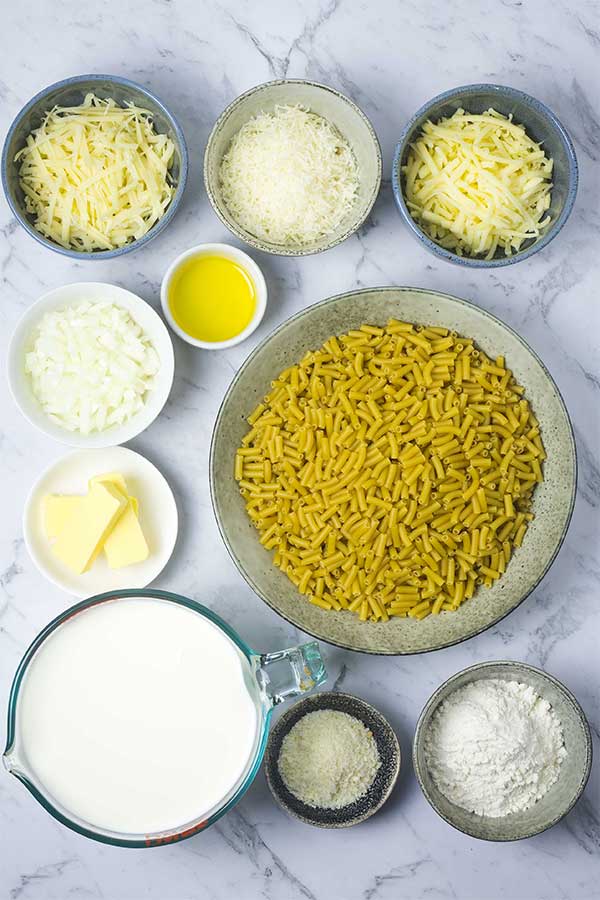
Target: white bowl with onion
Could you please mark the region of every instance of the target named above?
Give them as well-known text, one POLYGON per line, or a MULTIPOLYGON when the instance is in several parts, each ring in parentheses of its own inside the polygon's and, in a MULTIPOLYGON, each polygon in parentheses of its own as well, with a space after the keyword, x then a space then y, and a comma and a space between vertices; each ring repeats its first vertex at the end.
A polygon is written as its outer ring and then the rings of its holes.
POLYGON ((119 286, 101 282, 83 282, 61 286, 43 295, 30 307, 17 324, 9 346, 7 368, 9 387, 15 403, 29 422, 54 440, 73 447, 94 449, 126 443, 147 428, 160 413, 170 393, 174 375, 174 351, 167 328, 153 308, 140 297, 119 286), (82 309, 82 304, 93 308, 90 316, 83 309, 81 325, 75 321, 75 312, 82 309), (43 361, 51 357, 52 374, 43 361))

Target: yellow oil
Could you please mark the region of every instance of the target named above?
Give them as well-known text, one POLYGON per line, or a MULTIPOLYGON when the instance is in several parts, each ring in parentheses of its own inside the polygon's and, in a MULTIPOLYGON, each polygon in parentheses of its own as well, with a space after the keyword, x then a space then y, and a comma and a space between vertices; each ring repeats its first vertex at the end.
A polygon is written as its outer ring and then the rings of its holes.
POLYGON ((208 342, 219 342, 231 339, 239 334, 249 325, 256 308, 256 293, 254 284, 248 273, 236 261, 215 255, 193 257, 185 261, 176 271, 171 280, 168 297, 169 306, 173 316, 180 328, 193 338, 208 342))

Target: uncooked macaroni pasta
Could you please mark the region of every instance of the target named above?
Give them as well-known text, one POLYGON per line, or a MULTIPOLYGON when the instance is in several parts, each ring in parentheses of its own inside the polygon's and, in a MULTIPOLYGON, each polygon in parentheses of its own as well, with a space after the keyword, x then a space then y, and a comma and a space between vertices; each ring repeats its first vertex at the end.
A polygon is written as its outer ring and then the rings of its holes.
POLYGON ((247 419, 250 426, 235 457, 235 474, 249 514, 264 547, 274 551, 274 562, 312 603, 326 610, 352 610, 363 620, 388 621, 391 616, 423 617, 457 609, 474 594, 478 585, 490 586, 504 573, 514 548, 520 546, 532 517, 532 493, 542 478, 544 450, 537 421, 502 356, 490 360, 472 341, 444 328, 415 325, 391 319, 385 328, 368 325, 333 338, 279 375, 268 394, 247 419))

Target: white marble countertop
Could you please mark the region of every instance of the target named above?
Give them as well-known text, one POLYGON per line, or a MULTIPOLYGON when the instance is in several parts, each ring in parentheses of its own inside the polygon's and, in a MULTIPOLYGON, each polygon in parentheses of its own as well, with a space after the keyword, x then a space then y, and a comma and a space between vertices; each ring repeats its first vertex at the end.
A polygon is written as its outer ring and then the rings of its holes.
MULTIPOLYGON (((421 795, 409 761, 412 733, 420 709, 439 682, 475 660, 514 658, 546 668, 576 693, 599 737, 598 663, 600 555, 599 399, 600 393, 599 216, 600 108, 598 104, 599 5, 593 0, 572 4, 539 0, 409 2, 318 0, 212 2, 208 0, 127 0, 98 3, 28 1, 5 9, 0 62, 2 132, 22 105, 43 86, 68 75, 95 71, 125 75, 154 89, 181 120, 190 148, 191 172, 183 208, 164 234, 145 249, 116 261, 79 264, 41 248, 16 225, 3 201, 0 208, 2 295, 0 325, 2 348, 19 316, 42 292, 71 280, 105 280, 124 285, 157 307, 161 275, 174 256, 195 242, 232 240, 210 208, 202 183, 202 154, 211 125, 227 103, 250 86, 277 77, 306 77, 328 83, 350 95, 371 118, 383 147, 386 179, 368 227, 327 254, 297 260, 261 256, 270 291, 269 310, 260 330, 243 345, 227 352, 203 353, 176 341, 176 382, 165 412, 132 446, 156 462, 173 485, 181 515, 181 533, 174 557, 156 584, 198 599, 224 616, 253 646, 272 651, 302 637, 256 598, 231 563, 218 534, 210 504, 207 476, 208 444, 217 407, 232 376, 253 346, 289 315, 326 296, 360 286, 399 284, 438 289, 464 297, 500 316, 522 334, 549 367, 565 398, 576 429, 580 467, 577 506, 566 542, 550 573, 531 597, 500 625, 464 644, 431 655, 377 659, 323 646, 332 683, 365 697, 388 715, 400 738, 405 759, 399 785, 385 809, 370 822, 346 832, 323 832, 290 819, 273 802, 261 774, 237 808, 204 834, 173 846, 148 851, 115 849, 81 838, 50 818, 17 781, 0 770, 0 896, 18 900, 105 898, 109 900, 253 900, 395 900, 399 898, 454 897, 464 900, 583 900, 597 895, 600 876, 599 766, 581 802, 563 822, 541 836, 513 845, 488 844, 464 837, 439 819, 421 795), (573 215, 558 239, 539 255, 519 265, 490 272, 460 270, 430 256, 414 242, 394 209, 389 182, 391 155, 402 125, 421 103, 444 89, 472 81, 495 81, 520 87, 550 104, 573 136, 581 169, 579 197, 573 215)), ((21 514, 27 492, 41 469, 66 451, 32 429, 14 408, 2 377, 2 515, 0 529, 0 707, 5 708, 11 679, 22 653, 39 629, 72 601, 36 572, 22 543, 21 514)))

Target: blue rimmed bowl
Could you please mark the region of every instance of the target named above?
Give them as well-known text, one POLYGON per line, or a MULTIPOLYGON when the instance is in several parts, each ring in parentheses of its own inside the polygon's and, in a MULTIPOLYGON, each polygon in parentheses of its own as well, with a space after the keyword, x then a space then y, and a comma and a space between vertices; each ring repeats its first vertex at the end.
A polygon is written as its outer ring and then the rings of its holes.
POLYGON ((4 145, 1 164, 2 184, 8 203, 14 215, 23 228, 38 242, 48 248, 65 256, 77 259, 111 259, 142 247, 164 230, 174 216, 181 202, 188 174, 188 153, 182 129, 175 118, 159 98, 142 86, 123 77, 99 74, 86 74, 65 79, 47 87, 34 96, 17 115, 8 132, 4 145), (19 167, 15 161, 15 155, 24 145, 29 134, 41 124, 45 114, 55 106, 76 106, 81 104, 88 92, 93 92, 100 98, 113 98, 120 106, 130 101, 151 112, 156 131, 168 135, 175 145, 175 157, 170 173, 175 190, 172 200, 162 218, 142 237, 119 248, 108 250, 85 252, 65 248, 50 240, 36 230, 32 217, 26 210, 23 193, 19 181, 19 167))
POLYGON ((404 128, 395 151, 392 169, 392 184, 394 199, 400 215, 411 232, 424 247, 437 256, 450 262, 470 268, 492 268, 514 264, 530 257, 551 242, 561 230, 572 211, 578 187, 578 164, 573 144, 566 130, 554 113, 540 101, 521 91, 511 87, 493 84, 474 84, 454 88, 436 96, 417 111, 404 128), (490 261, 479 257, 461 256, 440 246, 428 236, 410 214, 404 196, 404 180, 402 168, 406 163, 411 143, 416 141, 427 119, 434 122, 453 115, 460 107, 471 113, 482 113, 491 107, 505 116, 512 114, 515 123, 522 124, 531 138, 542 145, 547 155, 554 160, 550 215, 551 223, 537 239, 524 243, 521 250, 511 256, 506 256, 501 248, 490 261))

